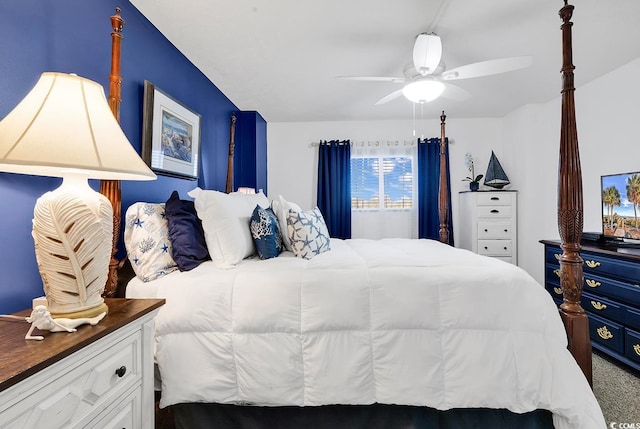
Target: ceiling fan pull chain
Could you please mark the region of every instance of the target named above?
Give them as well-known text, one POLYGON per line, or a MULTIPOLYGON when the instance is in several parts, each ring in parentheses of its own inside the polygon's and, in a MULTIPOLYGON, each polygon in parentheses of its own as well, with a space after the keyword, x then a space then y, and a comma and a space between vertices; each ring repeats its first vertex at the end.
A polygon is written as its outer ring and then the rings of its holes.
POLYGON ((421 138, 424 139, 424 131, 425 127, 424 118, 424 103, 421 103, 421 121, 422 125, 421 138))
POLYGON ((412 103, 413 115, 413 137, 417 136, 416 135, 416 127, 415 122, 416 124, 415 115, 415 103, 412 103))

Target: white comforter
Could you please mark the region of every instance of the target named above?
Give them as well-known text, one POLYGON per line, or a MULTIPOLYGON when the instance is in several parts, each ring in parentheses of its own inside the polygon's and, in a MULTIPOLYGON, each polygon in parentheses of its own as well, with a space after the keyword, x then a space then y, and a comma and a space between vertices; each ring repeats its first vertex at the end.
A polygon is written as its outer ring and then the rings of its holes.
POLYGON ((392 239, 376 241, 331 239, 332 250, 309 260, 297 259, 287 252, 272 260, 248 259, 232 270, 216 269, 208 262, 188 273, 173 273, 147 284, 135 279, 127 286, 128 297, 164 297, 167 301, 156 318, 156 358, 162 381, 161 407, 183 402, 249 403, 262 405, 387 404, 425 405, 439 410, 470 407, 505 408, 518 413, 541 408, 553 411, 555 428, 605 428, 604 418, 588 384, 566 348, 566 338, 559 314, 549 294, 523 270, 507 263, 443 245, 435 241, 392 239))

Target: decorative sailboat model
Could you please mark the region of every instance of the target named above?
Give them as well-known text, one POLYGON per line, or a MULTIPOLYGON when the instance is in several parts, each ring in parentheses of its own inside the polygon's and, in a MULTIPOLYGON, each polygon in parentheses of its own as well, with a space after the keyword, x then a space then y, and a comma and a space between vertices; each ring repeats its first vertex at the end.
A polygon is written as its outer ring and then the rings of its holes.
POLYGON ((500 163, 495 155, 493 150, 491 156, 488 166, 487 171, 485 176, 484 185, 492 187, 498 189, 502 189, 506 185, 510 184, 510 182, 500 163))

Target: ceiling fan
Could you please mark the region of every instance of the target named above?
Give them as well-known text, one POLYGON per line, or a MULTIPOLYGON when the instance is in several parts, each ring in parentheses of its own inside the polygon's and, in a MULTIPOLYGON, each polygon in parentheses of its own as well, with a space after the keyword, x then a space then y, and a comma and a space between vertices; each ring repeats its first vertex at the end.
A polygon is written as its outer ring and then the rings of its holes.
POLYGON ((402 88, 387 95, 375 103, 377 105, 384 104, 403 95, 409 100, 415 103, 423 103, 431 101, 441 96, 450 99, 461 101, 468 98, 472 95, 462 87, 449 83, 451 81, 481 77, 513 71, 531 66, 533 57, 527 56, 519 56, 478 62, 465 65, 449 70, 441 59, 442 55, 442 45, 440 37, 433 33, 422 33, 416 36, 413 51, 413 62, 406 65, 403 71, 404 77, 341 76, 338 78, 352 80, 401 83, 405 84, 402 88))

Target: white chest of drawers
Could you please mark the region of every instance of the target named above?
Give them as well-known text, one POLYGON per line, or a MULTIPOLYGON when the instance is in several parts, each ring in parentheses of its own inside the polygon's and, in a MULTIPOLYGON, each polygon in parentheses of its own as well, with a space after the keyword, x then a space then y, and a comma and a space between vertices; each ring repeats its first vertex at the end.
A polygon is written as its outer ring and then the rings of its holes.
MULTIPOLYGON (((108 299, 109 313, 97 326, 81 326, 76 333, 55 333, 45 332, 43 341, 23 340, 30 324, 1 320, 0 341, 0 427, 28 429, 85 428, 154 428, 153 353, 153 318, 165 300, 108 299)), ((30 312, 26 311, 19 314, 28 316, 30 312)))
POLYGON ((461 192, 459 202, 459 247, 467 249, 480 254, 497 258, 517 265, 517 191, 479 191, 477 192, 461 192))

